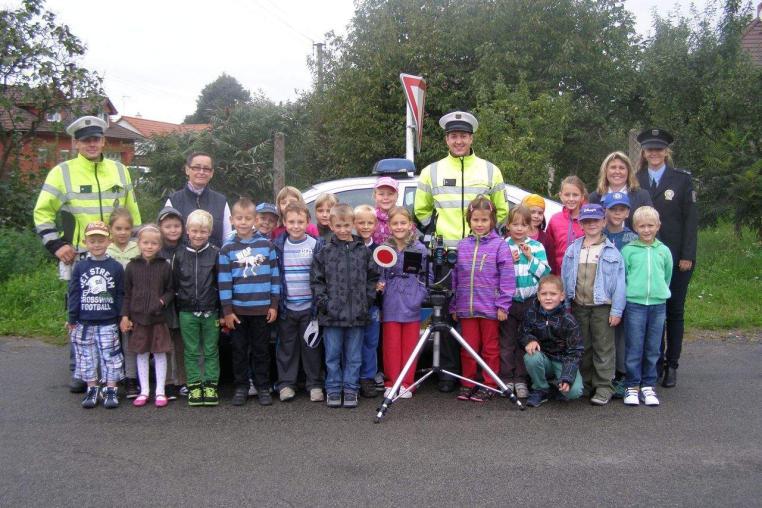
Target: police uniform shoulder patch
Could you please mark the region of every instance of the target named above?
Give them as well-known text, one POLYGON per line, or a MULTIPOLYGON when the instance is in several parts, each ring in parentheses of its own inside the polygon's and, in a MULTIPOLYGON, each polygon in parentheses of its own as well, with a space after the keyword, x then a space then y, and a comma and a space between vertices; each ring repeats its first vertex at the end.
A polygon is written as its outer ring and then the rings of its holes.
POLYGON ((666 191, 665 189, 664 195, 666 200, 672 200, 675 194, 673 190, 671 189, 667 189, 666 191))

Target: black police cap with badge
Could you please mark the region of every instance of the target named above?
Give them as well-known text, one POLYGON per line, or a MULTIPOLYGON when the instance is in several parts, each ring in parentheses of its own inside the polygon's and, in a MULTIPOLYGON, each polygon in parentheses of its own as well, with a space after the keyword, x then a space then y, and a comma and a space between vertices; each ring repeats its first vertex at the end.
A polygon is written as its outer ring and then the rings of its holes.
POLYGON ((653 128, 651 129, 647 129, 638 134, 637 139, 643 149, 656 149, 668 147, 674 140, 673 136, 665 130, 657 128, 653 128))

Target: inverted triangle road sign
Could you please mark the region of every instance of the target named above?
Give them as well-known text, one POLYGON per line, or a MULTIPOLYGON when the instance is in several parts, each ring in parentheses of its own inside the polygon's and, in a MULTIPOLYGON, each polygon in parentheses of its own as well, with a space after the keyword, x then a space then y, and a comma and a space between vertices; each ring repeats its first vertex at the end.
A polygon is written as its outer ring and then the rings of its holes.
POLYGON ((426 86, 426 82, 422 77, 401 73, 400 77, 406 97, 408 106, 412 113, 416 131, 416 150, 420 152, 422 138, 423 122, 423 114, 425 106, 426 86))

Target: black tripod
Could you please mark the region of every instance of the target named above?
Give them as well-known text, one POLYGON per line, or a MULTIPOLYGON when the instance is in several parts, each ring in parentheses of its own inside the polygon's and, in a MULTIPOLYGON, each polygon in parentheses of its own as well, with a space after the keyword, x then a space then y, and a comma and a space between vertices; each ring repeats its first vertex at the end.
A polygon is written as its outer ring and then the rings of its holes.
POLYGON ((506 397, 523 411, 525 408, 512 391, 489 367, 478 354, 453 327, 446 322, 443 310, 447 302, 447 292, 435 289, 431 294, 431 303, 433 311, 431 319, 431 323, 421 335, 410 357, 379 407, 374 422, 379 423, 393 403, 404 393, 413 390, 431 376, 436 373, 443 373, 461 380, 467 381, 506 397), (494 389, 476 381, 446 370, 440 367, 440 333, 448 333, 458 341, 461 345, 477 362, 481 368, 484 376, 490 376, 499 386, 500 390, 494 389), (433 336, 433 348, 432 365, 423 376, 412 385, 399 393, 404 378, 419 355, 429 336, 433 336))

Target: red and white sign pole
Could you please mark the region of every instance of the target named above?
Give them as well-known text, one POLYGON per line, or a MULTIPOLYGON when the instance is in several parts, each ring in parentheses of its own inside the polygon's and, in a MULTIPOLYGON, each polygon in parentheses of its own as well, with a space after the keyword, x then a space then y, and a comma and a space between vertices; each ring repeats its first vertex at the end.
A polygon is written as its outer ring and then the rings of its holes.
POLYGON ((425 80, 421 77, 402 73, 400 77, 406 97, 407 108, 406 109, 406 158, 414 162, 415 152, 420 152, 422 138, 423 114, 425 106, 426 84, 425 80))

